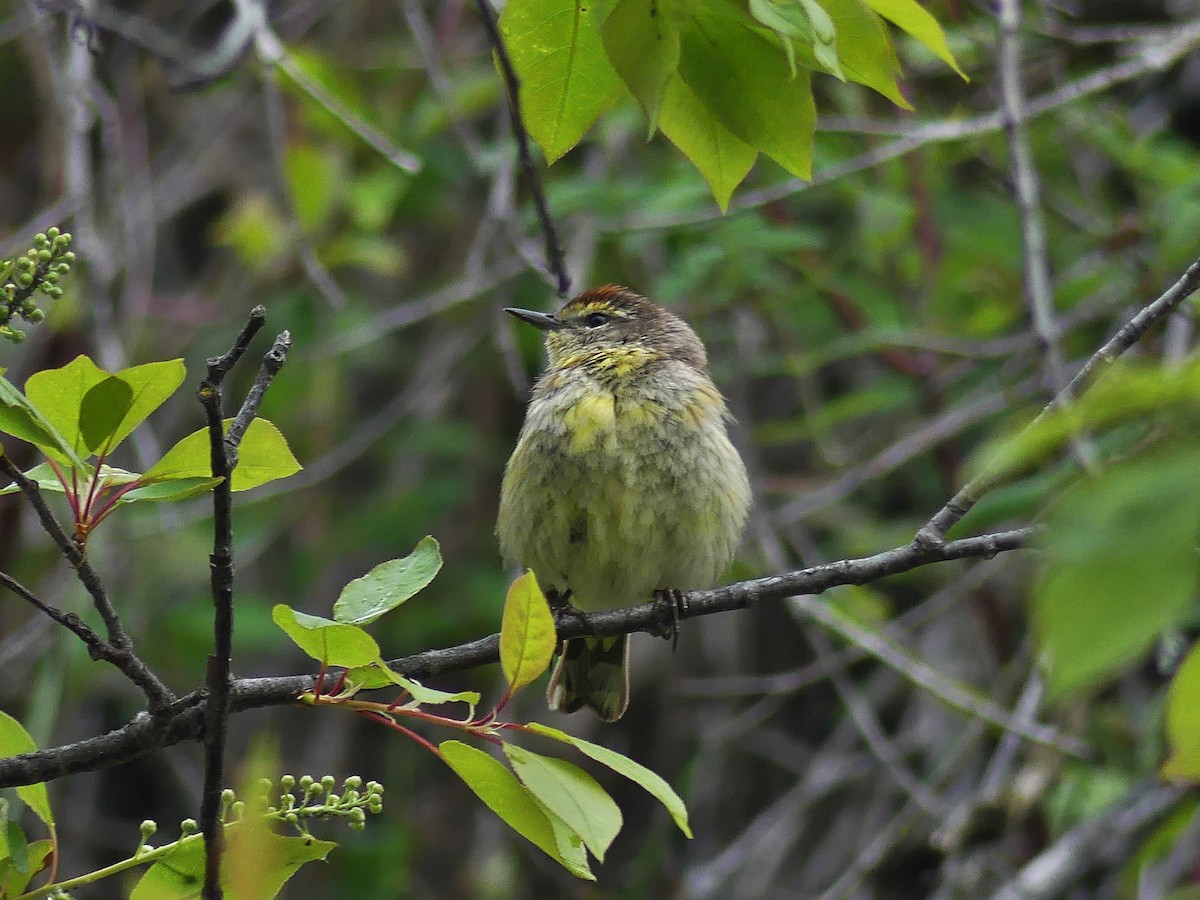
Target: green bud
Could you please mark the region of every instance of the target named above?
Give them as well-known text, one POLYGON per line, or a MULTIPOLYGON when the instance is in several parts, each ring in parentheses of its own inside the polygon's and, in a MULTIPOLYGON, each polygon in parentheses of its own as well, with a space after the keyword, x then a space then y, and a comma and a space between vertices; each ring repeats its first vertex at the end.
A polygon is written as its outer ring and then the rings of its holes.
POLYGON ((331 775, 326 775, 321 778, 320 782, 323 791, 328 792, 332 790, 337 780, 331 775))
POLYGON ((27 288, 31 286, 34 280, 32 274, 28 272, 22 272, 17 275, 16 282, 22 287, 27 288))
POLYGON ((186 837, 197 832, 198 830, 198 825, 197 820, 190 818, 181 821, 180 826, 181 837, 186 837))
POLYGON ((280 777, 279 781, 280 787, 283 792, 291 792, 295 786, 296 780, 291 774, 285 774, 280 777))
POLYGON ((232 804, 231 811, 233 821, 241 821, 244 816, 246 803, 243 801, 237 801, 232 804))
POLYGON ((48 263, 53 259, 53 255, 50 250, 42 249, 37 252, 36 260, 40 263, 48 263))
POLYGON ((143 841, 149 839, 157 830, 157 825, 155 821, 147 819, 140 824, 140 831, 143 841))
POLYGON ((39 249, 47 244, 48 241, 47 234, 38 232, 33 238, 33 244, 35 248, 39 249))
POLYGON ((326 806, 331 808, 336 807, 340 804, 341 800, 340 796, 336 793, 330 792, 327 797, 325 803, 326 806))
POLYGON ((22 271, 33 271, 36 267, 36 262, 27 256, 19 257, 16 263, 17 268, 22 271))
POLYGON ((301 790, 306 792, 310 790, 315 780, 309 775, 305 775, 300 778, 298 783, 301 790))
POLYGON ((74 252, 68 251, 61 256, 62 260, 68 264, 72 263, 76 260, 76 256, 74 252))
POLYGON ((20 329, 8 328, 8 334, 9 340, 16 344, 23 342, 26 338, 26 333, 20 329))
POLYGON ((51 239, 57 238, 61 233, 60 229, 55 226, 51 226, 47 231, 45 236, 51 239))
POLYGON ((35 308, 29 312, 24 314, 23 317, 29 322, 33 324, 41 323, 45 318, 45 312, 39 308, 35 308))

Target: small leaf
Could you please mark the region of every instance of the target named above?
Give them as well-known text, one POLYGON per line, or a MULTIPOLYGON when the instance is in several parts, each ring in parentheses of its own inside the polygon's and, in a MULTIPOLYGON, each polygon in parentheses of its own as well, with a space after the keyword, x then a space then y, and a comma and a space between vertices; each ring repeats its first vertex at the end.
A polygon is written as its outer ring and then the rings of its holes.
POLYGON ((1193 601, 1200 571, 1195 547, 1200 526, 1200 455, 1190 450, 1156 454, 1113 466, 1100 477, 1082 481, 1056 502, 1047 515, 1048 525, 1042 543, 1045 550, 1044 569, 1034 594, 1033 618, 1044 653, 1050 693, 1056 697, 1102 682, 1143 654, 1162 630, 1177 623, 1193 601))
POLYGON ((427 687, 419 682, 397 673, 380 660, 366 666, 352 668, 347 671, 347 680, 359 689, 376 689, 392 685, 398 686, 409 692, 414 700, 404 707, 422 704, 436 705, 453 702, 462 702, 467 704, 473 709, 467 718, 473 718, 473 710, 480 700, 480 693, 475 691, 446 692, 427 687))
POLYGON ((520 100, 527 130, 542 148, 550 164, 576 145, 602 111, 620 96, 620 80, 605 55, 594 15, 594 4, 585 0, 510 0, 504 6, 499 21, 506 47, 520 82, 520 100))
POLYGON ((209 491, 218 484, 220 484, 222 479, 209 477, 205 478, 193 478, 175 479, 168 481, 149 484, 131 490, 121 496, 118 503, 130 503, 144 501, 177 501, 187 499, 209 491))
POLYGON ((686 807, 682 799, 664 779, 651 770, 617 752, 554 728, 537 723, 531 723, 528 729, 549 738, 572 745, 589 757, 638 784, 663 804, 681 831, 689 838, 693 836, 689 825, 686 807))
POLYGON ((589 880, 595 880, 588 865, 586 853, 580 844, 577 855, 570 853, 571 847, 568 841, 559 842, 555 828, 546 812, 524 785, 498 761, 482 751, 458 741, 445 741, 439 745, 440 754, 450 767, 484 803, 508 825, 578 877, 589 880))
POLYGON ((871 88, 904 109, 912 108, 899 89, 896 79, 900 67, 884 22, 861 0, 821 0, 821 4, 832 20, 838 36, 838 58, 842 71, 848 79, 871 88))
POLYGON ((509 684, 510 693, 515 693, 541 675, 548 668, 557 644, 555 623, 548 604, 537 583, 535 574, 530 570, 513 582, 508 592, 503 613, 500 637, 500 657, 502 669, 509 684))
POLYGON ((373 568, 370 572, 346 585, 333 607, 334 619, 339 622, 360 625, 368 624, 401 604, 428 585, 442 567, 442 560, 437 541, 431 536, 426 536, 409 555, 402 559, 387 561, 373 568))
POLYGON ((754 18, 774 31, 780 37, 788 56, 790 68, 794 74, 796 70, 792 38, 811 46, 816 61, 827 71, 844 81, 844 76, 838 63, 836 33, 833 21, 816 0, 750 0, 749 9, 754 18))
POLYGON ((557 816, 574 832, 580 836, 587 847, 598 860, 603 861, 608 848, 622 827, 622 812, 606 791, 587 773, 567 761, 540 755, 506 742, 503 748, 518 778, 545 807, 557 816))
POLYGON ((272 608, 272 619, 304 652, 324 665, 333 665, 351 668, 368 665, 381 659, 378 645, 372 637, 360 628, 296 611, 285 604, 278 604, 272 608))
MULTIPOLYGON (((35 742, 19 721, 0 710, 0 757, 10 757, 33 752, 38 749, 35 742)), ((45 783, 18 786, 15 791, 20 798, 48 828, 53 836, 55 829, 55 823, 45 783)))
POLYGON ((1159 773, 1161 778, 1191 781, 1200 781, 1200 641, 1192 647, 1176 672, 1167 692, 1166 721, 1166 732, 1171 754, 1159 773))
POLYGON ((82 449, 90 455, 102 450, 107 453, 111 448, 110 441, 131 407, 134 397, 133 388, 117 376, 109 376, 87 391, 80 404, 78 428, 82 443, 82 449))
POLYGON ((970 81, 956 61, 947 44, 944 32, 935 18, 914 0, 866 0, 871 9, 910 35, 929 49, 958 73, 966 81, 970 81))

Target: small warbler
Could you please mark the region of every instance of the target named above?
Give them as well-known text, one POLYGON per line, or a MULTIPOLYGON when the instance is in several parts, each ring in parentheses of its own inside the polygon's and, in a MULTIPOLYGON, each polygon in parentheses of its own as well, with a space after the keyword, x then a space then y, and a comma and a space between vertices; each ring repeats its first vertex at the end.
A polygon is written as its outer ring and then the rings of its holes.
MULTIPOLYGON (((727 405, 709 376, 705 349, 693 330, 681 319, 626 287, 606 286, 582 293, 553 315, 521 309, 505 311, 545 332, 549 366, 533 389, 524 424, 503 478, 497 528, 503 558, 534 570, 543 588, 585 612, 620 607, 650 599, 656 592, 711 586, 734 557, 747 515, 751 497, 745 468, 726 431, 727 405)), ((564 641, 548 687, 549 708, 567 713, 588 705, 605 721, 617 721, 627 709, 629 645, 627 635, 611 638, 580 638, 564 641)))

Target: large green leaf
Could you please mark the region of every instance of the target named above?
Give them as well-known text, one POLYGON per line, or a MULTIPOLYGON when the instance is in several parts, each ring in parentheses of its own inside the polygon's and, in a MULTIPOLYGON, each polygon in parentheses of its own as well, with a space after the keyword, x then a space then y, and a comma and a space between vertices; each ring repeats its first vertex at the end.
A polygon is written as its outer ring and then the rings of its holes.
MULTIPOLYGON (((301 469, 283 436, 273 424, 264 419, 256 418, 249 425, 240 444, 238 464, 231 475, 231 490, 244 491, 271 481, 290 476, 301 469)), ((184 438, 173 447, 141 477, 142 482, 149 483, 168 480, 211 477, 211 462, 208 429, 201 429, 184 438)), ((232 420, 225 420, 226 432, 232 420)))
POLYGON ((501 34, 520 81, 520 100, 526 127, 552 163, 576 145, 604 109, 620 95, 620 80, 605 55, 595 17, 594 3, 589 0, 508 0, 500 17, 501 34))
POLYGON ((969 80, 958 64, 950 50, 941 26, 931 14, 914 0, 866 0, 871 9, 888 20, 924 45, 966 80, 969 80))
POLYGON ((688 837, 692 837, 686 806, 680 797, 662 777, 644 766, 610 749, 574 736, 555 728, 532 722, 528 727, 534 732, 575 747, 589 757, 638 784, 663 804, 681 831, 688 837))
POLYGON ((438 746, 443 759, 479 798, 508 825, 578 877, 594 881, 583 845, 559 839, 549 813, 517 778, 498 761, 482 751, 458 741, 445 741, 438 746))
POLYGON ((133 389, 133 396, 125 415, 113 433, 109 445, 110 449, 118 446, 141 423, 179 389, 186 377, 186 369, 182 358, 148 363, 123 369, 114 374, 133 389))
POLYGON ((348 583, 333 606, 334 619, 339 622, 357 625, 368 624, 403 603, 430 583, 442 567, 442 561, 437 540, 427 535, 406 558, 381 563, 365 575, 348 583))
POLYGON ((649 134, 653 135, 669 81, 679 63, 680 47, 679 25, 669 0, 618 0, 601 27, 603 46, 612 65, 643 108, 649 120, 649 134))
POLYGON ((548 668, 557 644, 555 623, 547 602, 537 583, 534 573, 531 569, 515 580, 508 591, 502 618, 500 637, 500 658, 502 669, 509 684, 510 693, 515 693, 538 677, 548 668))
POLYGON ((368 665, 381 659, 378 645, 370 635, 357 626, 340 623, 294 610, 285 604, 276 604, 272 610, 272 619, 304 652, 324 665, 333 665, 351 668, 368 665))
POLYGON ((598 860, 603 861, 608 848, 622 827, 622 812, 606 791, 587 773, 565 760, 540 755, 505 742, 503 749, 519 779, 540 802, 581 838, 586 846, 598 860))
POLYGON ((816 117, 807 71, 799 68, 793 76, 781 51, 752 27, 752 20, 729 12, 725 7, 699 6, 681 33, 680 74, 699 100, 727 129, 743 141, 772 158, 792 174, 802 178, 811 178, 812 146, 816 117))
POLYGON ((87 356, 82 355, 61 368, 43 370, 31 375, 26 383, 25 393, 29 400, 65 439, 74 452, 86 454, 87 450, 83 437, 80 432, 80 412, 85 397, 90 390, 108 378, 109 374, 95 365, 87 356))
POLYGON ((113 448, 112 438, 129 411, 134 399, 134 391, 130 385, 117 376, 109 376, 88 390, 81 402, 79 410, 79 431, 83 450, 90 455, 103 451, 106 455, 113 448))
POLYGON ((1194 599, 1200 568, 1195 548, 1200 528, 1200 454, 1193 450, 1163 452, 1112 467, 1103 474, 1076 485, 1055 504, 1048 514, 1048 527, 1043 538, 1044 568, 1034 593, 1033 616, 1043 651, 1050 692, 1056 696, 1100 683, 1143 654, 1163 630, 1177 622, 1194 599))
POLYGON ((80 468, 84 465, 72 446, 29 400, 13 385, 4 378, 0 376, 0 431, 33 444, 58 462, 80 468))
POLYGON ((1176 672, 1167 693, 1166 731, 1170 754, 1160 773, 1163 778, 1200 781, 1200 641, 1193 646, 1176 672))
POLYGON ((731 133, 699 99, 682 78, 675 76, 668 82, 658 119, 660 129, 698 169, 707 182, 721 210, 726 210, 733 191, 744 179, 754 164, 758 151, 731 133))

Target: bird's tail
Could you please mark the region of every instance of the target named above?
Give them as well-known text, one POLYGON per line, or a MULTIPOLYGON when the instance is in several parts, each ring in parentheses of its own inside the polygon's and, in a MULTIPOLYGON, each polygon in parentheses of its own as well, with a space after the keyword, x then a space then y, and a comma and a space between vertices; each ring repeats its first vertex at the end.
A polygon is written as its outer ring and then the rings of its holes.
POLYGON ((570 714, 587 705, 605 722, 615 722, 625 713, 629 699, 629 645, 628 634, 616 637, 598 638, 576 638, 563 641, 548 687, 547 699, 550 709, 570 714))

